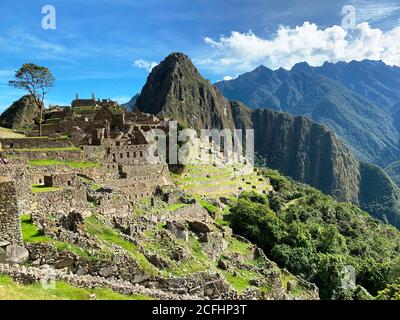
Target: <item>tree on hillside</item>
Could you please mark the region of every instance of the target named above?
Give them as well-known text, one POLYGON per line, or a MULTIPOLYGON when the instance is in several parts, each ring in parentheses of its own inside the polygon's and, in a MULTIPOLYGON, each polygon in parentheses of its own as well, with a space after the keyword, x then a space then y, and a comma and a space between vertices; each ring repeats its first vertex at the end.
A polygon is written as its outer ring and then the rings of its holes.
POLYGON ((42 122, 43 118, 44 102, 45 96, 52 87, 54 87, 55 80, 54 77, 48 68, 30 63, 28 64, 24 64, 20 69, 15 72, 15 80, 9 81, 9 85, 16 88, 28 91, 33 98, 35 103, 38 108, 40 116, 39 125, 39 135, 42 136, 42 122))

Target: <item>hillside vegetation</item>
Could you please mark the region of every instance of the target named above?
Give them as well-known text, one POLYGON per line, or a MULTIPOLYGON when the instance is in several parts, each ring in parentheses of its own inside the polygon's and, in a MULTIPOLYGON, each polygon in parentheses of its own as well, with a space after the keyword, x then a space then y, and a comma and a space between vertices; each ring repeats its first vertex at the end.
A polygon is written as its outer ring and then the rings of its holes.
POLYGON ((54 283, 55 287, 51 288, 44 287, 39 283, 25 286, 15 283, 9 276, 0 275, 0 300, 148 300, 151 298, 143 295, 125 296, 117 293, 109 289, 83 289, 74 287, 64 282, 58 281, 54 283))
POLYGON ((265 170, 264 175, 269 178, 276 191, 268 196, 251 193, 243 193, 236 202, 231 205, 230 215, 225 216, 234 232, 246 237, 264 249, 269 258, 296 275, 316 284, 319 288, 321 299, 365 299, 371 297, 364 289, 374 296, 393 295, 400 282, 400 232, 392 226, 386 225, 372 218, 366 213, 349 203, 339 203, 315 189, 292 181, 279 175, 276 171, 265 170), (344 271, 347 265, 354 266, 356 273, 356 287, 348 291, 343 287, 344 271))

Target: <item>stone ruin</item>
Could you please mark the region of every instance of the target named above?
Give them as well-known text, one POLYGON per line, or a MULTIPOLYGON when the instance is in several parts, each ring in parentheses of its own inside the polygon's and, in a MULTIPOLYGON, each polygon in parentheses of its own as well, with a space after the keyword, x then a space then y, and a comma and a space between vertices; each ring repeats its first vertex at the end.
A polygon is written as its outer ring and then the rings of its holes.
POLYGON ((17 193, 15 181, 8 177, 0 177, 0 263, 17 264, 15 263, 24 264, 29 258, 29 253, 23 245, 21 226, 20 221, 20 216, 18 208, 17 193))
POLYGON ((17 194, 15 182, 10 178, 0 177, 0 246, 6 247, 4 246, 11 244, 22 244, 22 238, 19 214, 17 198, 17 194))

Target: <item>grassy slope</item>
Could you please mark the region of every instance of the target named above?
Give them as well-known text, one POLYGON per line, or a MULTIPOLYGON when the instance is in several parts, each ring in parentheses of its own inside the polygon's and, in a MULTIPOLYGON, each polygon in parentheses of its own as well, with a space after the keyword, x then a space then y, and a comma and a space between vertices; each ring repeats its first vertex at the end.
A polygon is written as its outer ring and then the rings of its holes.
POLYGON ((64 189, 61 187, 46 187, 42 185, 36 184, 38 185, 33 185, 31 189, 32 189, 32 193, 40 193, 49 192, 60 191, 64 189))
POLYGON ((43 166, 62 165, 66 165, 72 168, 88 168, 101 167, 101 163, 90 162, 86 162, 68 161, 64 161, 48 159, 41 159, 39 160, 32 160, 28 161, 28 164, 32 166, 43 166))
POLYGON ((267 180, 260 181, 260 177, 254 172, 241 175, 235 169, 243 169, 243 167, 239 165, 233 166, 228 166, 221 168, 210 166, 195 166, 191 165, 186 167, 182 175, 173 174, 173 178, 176 184, 186 192, 193 195, 202 195, 215 198, 232 194, 238 194, 242 191, 246 191, 255 190, 259 192, 263 190, 269 190, 270 186, 267 180))
MULTIPOLYGON (((56 281, 56 289, 44 289, 40 283, 24 286, 15 283, 8 276, 0 275, 0 300, 91 300, 94 294, 98 300, 146 300, 151 298, 144 295, 139 295, 125 296, 117 293, 109 289, 86 289, 76 288, 64 282, 56 281)), ((90 256, 87 252, 80 248, 71 244, 54 240, 41 234, 35 225, 33 224, 29 215, 24 215, 20 217, 24 242, 29 243, 50 243, 56 247, 59 251, 70 251, 76 253, 84 259, 93 259, 96 257, 90 256)))
POLYGON ((10 129, 5 129, 7 128, 0 127, 0 138, 24 138, 24 135, 19 134, 14 132, 10 129))
POLYGON ((139 295, 125 296, 117 293, 109 289, 83 289, 74 287, 64 282, 58 281, 55 284, 55 288, 53 289, 44 288, 40 283, 24 286, 16 283, 9 277, 4 275, 0 275, 0 300, 90 300, 94 299, 99 300, 148 300, 152 298, 144 295, 139 295))
POLYGON ((99 221, 95 216, 91 216, 85 220, 86 227, 89 234, 96 236, 101 240, 109 244, 115 244, 119 246, 129 252, 132 256, 138 263, 142 270, 149 274, 154 275, 158 273, 157 269, 151 264, 147 260, 142 253, 141 254, 136 245, 124 239, 117 231, 106 226, 99 221))

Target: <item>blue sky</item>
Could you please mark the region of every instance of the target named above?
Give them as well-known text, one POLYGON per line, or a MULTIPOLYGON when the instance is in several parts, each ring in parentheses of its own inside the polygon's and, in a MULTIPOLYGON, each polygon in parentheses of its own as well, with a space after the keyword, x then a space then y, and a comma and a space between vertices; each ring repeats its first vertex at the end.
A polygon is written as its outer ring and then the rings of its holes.
POLYGON ((7 86, 7 81, 11 79, 14 71, 23 63, 31 62, 49 67, 56 78, 56 87, 49 93, 47 104, 69 104, 77 92, 82 97, 89 97, 93 91, 100 98, 113 98, 123 103, 140 91, 146 80, 150 67, 158 63, 171 52, 178 51, 188 54, 204 76, 214 82, 220 79, 234 77, 261 64, 274 68, 282 67, 289 68, 296 62, 305 61, 317 65, 326 60, 334 61, 369 58, 383 60, 389 64, 399 65, 400 49, 393 44, 400 39, 400 5, 398 0, 368 1, 364 0, 328 1, 304 0, 254 0, 250 1, 238 0, 141 0, 49 0, 45 1, 29 0, 1 1, 0 40, 0 112, 25 93, 7 86), (343 6, 351 4, 357 11, 357 29, 343 35, 341 10, 343 6), (56 10, 56 30, 44 30, 41 25, 44 16, 41 12, 43 5, 53 5, 56 10), (364 47, 360 51, 360 41, 364 47))

